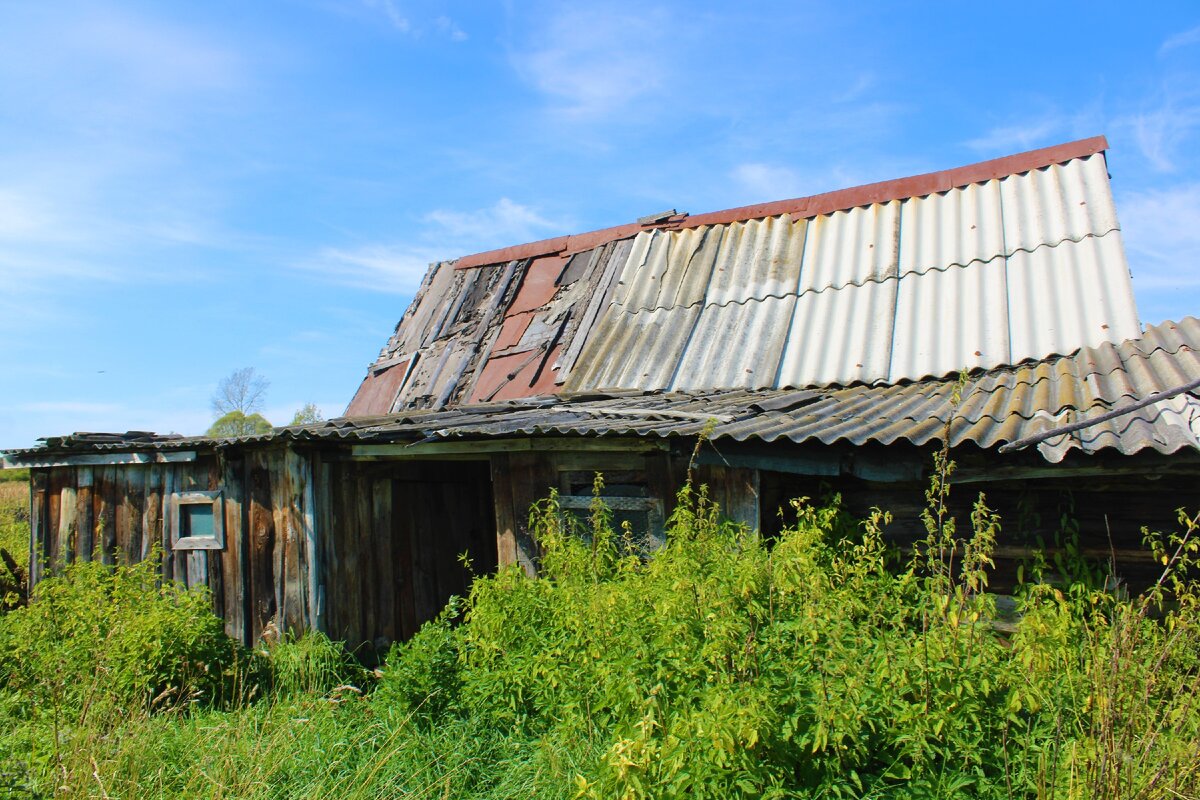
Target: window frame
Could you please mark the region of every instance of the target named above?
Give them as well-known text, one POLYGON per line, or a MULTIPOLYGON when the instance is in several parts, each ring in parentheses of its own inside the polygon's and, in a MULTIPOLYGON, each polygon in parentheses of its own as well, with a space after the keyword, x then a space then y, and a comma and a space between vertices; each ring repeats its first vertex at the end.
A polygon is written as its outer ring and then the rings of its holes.
POLYGON ((225 548, 224 526, 223 522, 224 514, 223 495, 221 489, 212 491, 185 491, 172 493, 170 497, 170 506, 171 544, 172 550, 221 550, 225 548), (206 505, 212 507, 213 517, 213 531, 211 536, 182 536, 183 519, 182 506, 189 505, 206 505))

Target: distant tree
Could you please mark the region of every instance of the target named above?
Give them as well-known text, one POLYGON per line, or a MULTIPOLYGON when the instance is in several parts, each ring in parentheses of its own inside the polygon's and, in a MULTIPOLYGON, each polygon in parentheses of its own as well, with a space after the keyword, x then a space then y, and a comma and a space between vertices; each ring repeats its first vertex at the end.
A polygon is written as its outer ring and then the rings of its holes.
POLYGON ((235 410, 225 414, 215 421, 206 432, 206 436, 218 438, 236 437, 270 433, 273 429, 272 424, 258 413, 246 414, 235 410))
POLYGON ((296 411, 289 425, 295 426, 320 422, 325 420, 319 409, 312 403, 307 403, 296 411))
POLYGON ((211 406, 215 416, 221 418, 233 412, 239 412, 245 417, 261 411, 269 383, 263 376, 259 375, 253 367, 246 367, 235 371, 221 381, 211 399, 211 406))

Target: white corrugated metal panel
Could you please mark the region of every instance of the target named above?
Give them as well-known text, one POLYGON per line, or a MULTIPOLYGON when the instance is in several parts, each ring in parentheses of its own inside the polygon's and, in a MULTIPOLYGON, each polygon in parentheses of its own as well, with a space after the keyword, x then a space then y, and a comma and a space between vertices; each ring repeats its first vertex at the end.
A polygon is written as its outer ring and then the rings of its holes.
POLYGON ((816 217, 810 222, 799 286, 799 292, 820 291, 828 288, 882 281, 897 274, 897 248, 901 225, 901 202, 894 201, 816 217))
POLYGON ((790 331, 779 330, 775 335, 788 336, 776 386, 793 387, 875 381, 887 376, 892 342, 892 329, 895 318, 897 280, 890 280, 880 283, 869 282, 861 286, 806 293, 798 297, 790 331))
POLYGON ((954 266, 941 270, 905 274, 900 278, 890 365, 887 375, 888 382, 952 373, 962 369, 989 368, 1010 362, 1009 323, 1004 259, 996 259, 963 267, 954 266))
POLYGON ((1105 158, 1101 153, 1090 157, 1007 177, 998 181, 1003 202, 1005 248, 1008 253, 1033 249, 1046 244, 1053 245, 1066 240, 1078 241, 1088 236, 1102 236, 1119 227, 1109 185, 1105 158))
POLYGON ((1070 353, 1079 348, 1136 338, 1141 333, 1132 296, 1132 287, 1119 231, 1112 231, 1104 236, 1087 238, 1077 242, 1065 241, 1055 247, 1040 247, 1031 252, 1017 251, 1008 260, 1008 283, 1012 362, 1043 357, 1053 353, 1070 353))

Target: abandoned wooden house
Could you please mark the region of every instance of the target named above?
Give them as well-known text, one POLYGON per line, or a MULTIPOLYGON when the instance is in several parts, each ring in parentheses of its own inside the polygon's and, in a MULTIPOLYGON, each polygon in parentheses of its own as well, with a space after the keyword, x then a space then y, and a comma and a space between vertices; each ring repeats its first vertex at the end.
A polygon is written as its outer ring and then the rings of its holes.
POLYGON ((1004 517, 1000 576, 1037 544, 1077 537, 1084 550, 1116 554, 1118 571, 1136 583, 1152 567, 1140 545, 1142 525, 1172 527, 1177 506, 1196 507, 1200 477, 1199 320, 1140 326, 1108 179, 1104 139, 1098 137, 942 172, 808 197, 699 215, 665 212, 622 226, 435 263, 341 419, 239 439, 170 438, 148 434, 74 434, 6 455, 8 466, 30 466, 34 578, 71 559, 139 560, 161 543, 165 576, 208 588, 232 635, 252 643, 271 620, 288 629, 318 628, 367 651, 408 637, 471 580, 458 555, 467 553, 477 574, 514 562, 534 571, 537 545, 525 530, 529 505, 556 488, 566 509, 587 507, 596 471, 606 475, 604 494, 618 515, 653 540, 660 535, 698 436, 711 426, 697 471, 727 515, 772 536, 788 498, 838 491, 853 512, 875 504, 894 511, 890 533, 900 543, 915 536, 932 454, 947 430, 959 468, 954 496, 962 510, 981 488, 1004 517))

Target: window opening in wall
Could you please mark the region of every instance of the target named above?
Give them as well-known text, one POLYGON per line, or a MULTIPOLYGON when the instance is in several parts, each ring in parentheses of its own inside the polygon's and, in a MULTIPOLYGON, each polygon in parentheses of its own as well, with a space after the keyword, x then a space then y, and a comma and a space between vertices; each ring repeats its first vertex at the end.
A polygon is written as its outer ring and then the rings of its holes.
MULTIPOLYGON (((665 542, 665 526, 662 500, 652 496, 647 487, 644 474, 636 471, 603 472, 604 486, 599 499, 612 511, 612 529, 619 533, 627 521, 638 548, 645 552, 657 551, 665 542)), ((560 493, 558 499, 560 508, 575 520, 574 528, 587 538, 590 530, 589 516, 593 495, 594 472, 572 471, 560 473, 560 493)))
POLYGON ((171 498, 171 547, 176 550, 218 550, 224 548, 223 511, 221 491, 191 491, 172 493, 171 498))

